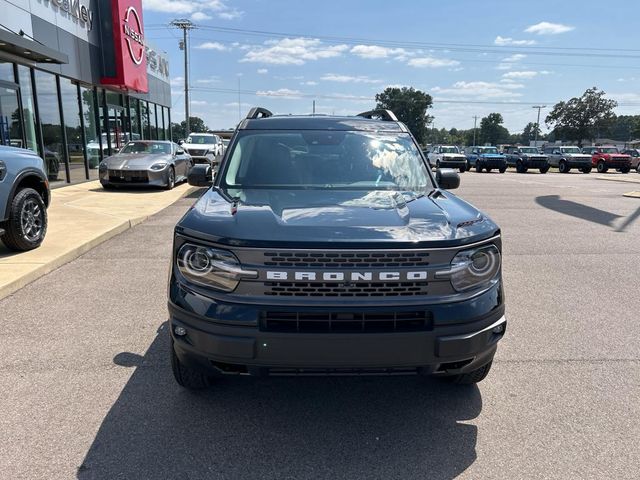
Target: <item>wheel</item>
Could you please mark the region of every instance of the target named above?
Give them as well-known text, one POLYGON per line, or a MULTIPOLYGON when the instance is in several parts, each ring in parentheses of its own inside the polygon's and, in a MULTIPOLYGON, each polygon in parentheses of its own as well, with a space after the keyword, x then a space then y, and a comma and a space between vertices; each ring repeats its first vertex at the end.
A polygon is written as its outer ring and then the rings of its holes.
POLYGON ((547 173, 550 167, 548 166, 544 167, 543 167, 539 169, 540 173, 543 174, 547 173))
POLYGON ((489 174, 492 170, 492 168, 488 168, 487 166, 486 170, 489 174))
POLYGON ((481 173, 482 171, 482 167, 480 163, 478 162, 477 161, 475 165, 476 171, 476 172, 481 173))
POLYGON ((597 169, 598 173, 606 173, 608 170, 604 161, 602 160, 600 160, 597 164, 597 169))
POLYGON ((623 173, 629 173, 630 169, 630 167, 622 167, 624 168, 620 168, 620 172, 623 173))
MULTIPOLYGON (((471 167, 470 163, 467 160, 466 165, 466 171, 470 171, 471 167)), ((639 169, 638 171, 640 172, 640 163, 639 165, 639 169)))
POLYGON ((592 171, 592 167, 584 167, 582 168, 581 169, 582 173, 588 174, 589 173, 592 171))
POLYGON ((517 173, 524 173, 524 168, 522 163, 519 159, 516 163, 516 169, 517 173))
POLYGON ((436 160, 436 169, 439 169, 440 167, 440 161, 438 160, 436 160))
POLYGON ((460 374, 454 376, 448 377, 452 383, 457 384, 474 384, 479 382, 486 378, 490 370, 492 365, 492 361, 468 373, 460 374))
POLYGON ((11 203, 8 212, 10 217, 6 223, 6 232, 2 238, 3 242, 9 249, 17 251, 25 251, 34 249, 40 246, 44 239, 47 229, 47 214, 45 205, 43 199, 34 189, 29 188, 25 188, 17 192, 11 203))
POLYGON ((180 362, 176 354, 173 346, 173 342, 171 342, 170 350, 171 352, 171 365, 173 374, 176 381, 180 386, 190 390, 201 390, 212 386, 211 377, 200 371, 186 366, 180 362))
POLYGON ((569 173, 570 169, 566 161, 562 160, 559 164, 559 169, 560 173, 569 173))
POLYGON ((501 167, 503 168, 499 168, 499 172, 501 173, 505 173, 507 169, 506 167, 501 167))
POLYGON ((170 168, 167 174, 167 183, 165 187, 167 190, 171 190, 174 188, 175 184, 175 171, 173 167, 170 167, 170 168))
POLYGON ((463 173, 469 169, 465 166, 459 168, 460 173, 463 173))
POLYGON ((636 172, 639 173, 640 173, 640 163, 639 163, 636 168, 636 172))

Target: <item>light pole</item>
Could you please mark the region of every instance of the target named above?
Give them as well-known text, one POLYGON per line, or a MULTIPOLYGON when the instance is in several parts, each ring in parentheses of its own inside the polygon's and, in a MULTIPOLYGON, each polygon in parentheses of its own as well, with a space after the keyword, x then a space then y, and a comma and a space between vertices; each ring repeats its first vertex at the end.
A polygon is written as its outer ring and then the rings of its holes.
POLYGON ((537 121, 535 126, 534 137, 534 144, 537 149, 538 132, 539 128, 540 112, 542 108, 546 108, 546 105, 537 105, 532 107, 532 108, 537 109, 537 121))
POLYGON ((183 30, 183 41, 181 42, 181 46, 184 51, 184 81, 185 103, 185 138, 190 134, 190 113, 189 90, 189 68, 188 59, 189 55, 188 40, 188 31, 197 27, 188 19, 179 19, 171 22, 170 24, 175 27, 183 30))
POLYGON ((473 116, 474 121, 473 136, 473 145, 475 148, 476 144, 476 132, 477 116, 473 116))

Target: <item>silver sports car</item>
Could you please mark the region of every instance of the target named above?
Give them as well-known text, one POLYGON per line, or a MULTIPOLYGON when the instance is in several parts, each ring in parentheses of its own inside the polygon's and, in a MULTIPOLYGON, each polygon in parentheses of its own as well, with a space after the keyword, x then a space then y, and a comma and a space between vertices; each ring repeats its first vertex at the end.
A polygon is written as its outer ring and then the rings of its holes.
POLYGON ((190 155, 183 150, 180 146, 170 141, 137 140, 128 143, 116 154, 106 158, 99 164, 99 178, 102 185, 106 190, 118 185, 132 186, 137 185, 159 186, 168 189, 172 189, 176 183, 187 179, 188 173, 193 163, 190 155))

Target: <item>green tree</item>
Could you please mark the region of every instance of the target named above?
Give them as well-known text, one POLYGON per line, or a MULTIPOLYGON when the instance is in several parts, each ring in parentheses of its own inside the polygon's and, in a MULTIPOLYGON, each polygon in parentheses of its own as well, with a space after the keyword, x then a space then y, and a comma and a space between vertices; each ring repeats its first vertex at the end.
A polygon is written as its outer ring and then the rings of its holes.
POLYGON ((430 120, 427 111, 432 105, 432 97, 426 93, 416 90, 412 87, 404 87, 400 88, 390 87, 380 93, 376 94, 375 99, 377 103, 376 109, 388 109, 394 112, 400 121, 404 122, 420 144, 424 144, 428 140, 426 125, 430 120))
POLYGON ((616 101, 605 98, 605 92, 593 87, 584 92, 581 97, 574 97, 566 102, 562 101, 556 104, 546 118, 545 123, 550 126, 554 126, 555 136, 569 140, 576 141, 580 146, 585 138, 593 142, 598 134, 607 128, 615 117, 613 110, 617 105, 616 101))
POLYGON ((539 140, 542 139, 541 129, 537 126, 535 122, 529 122, 524 128, 521 136, 520 143, 527 145, 536 138, 536 129, 537 131, 537 137, 539 140))
MULTIPOLYGON (((172 123, 172 140, 177 142, 179 140, 186 138, 186 121, 183 121, 179 123, 172 123)), ((209 129, 206 125, 203 119, 196 117, 190 117, 190 133, 203 133, 208 131, 209 129)))
POLYGON ((488 116, 481 118, 479 136, 480 140, 479 144, 486 143, 493 145, 496 145, 500 143, 505 143, 509 141, 509 131, 502 125, 503 121, 503 116, 499 113, 490 113, 488 116))

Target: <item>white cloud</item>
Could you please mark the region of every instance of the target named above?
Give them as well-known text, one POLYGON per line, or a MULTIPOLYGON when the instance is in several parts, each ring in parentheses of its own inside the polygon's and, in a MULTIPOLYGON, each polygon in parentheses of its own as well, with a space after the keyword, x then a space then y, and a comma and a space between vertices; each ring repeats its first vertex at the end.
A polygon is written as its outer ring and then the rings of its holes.
POLYGON ((210 84, 219 83, 220 81, 220 77, 216 76, 211 76, 211 77, 199 79, 195 80, 195 83, 200 84, 210 84))
POLYGON ((430 91, 439 96, 447 96, 448 99, 467 99, 472 98, 481 100, 488 99, 504 98, 505 99, 521 97, 522 93, 515 91, 524 88, 524 85, 516 83, 502 83, 478 81, 460 81, 455 83, 450 87, 443 88, 441 87, 435 87, 430 91))
POLYGON ((266 74, 268 73, 268 69, 264 68, 259 68, 258 70, 257 68, 257 73, 260 74, 266 74))
POLYGON ((314 86, 318 85, 318 82, 314 81, 306 81, 299 84, 309 86, 314 86))
POLYGON ((575 27, 562 24, 560 24, 543 21, 537 24, 532 25, 523 30, 528 33, 534 33, 540 35, 552 35, 564 33, 571 31, 575 29, 575 27))
POLYGON ((202 21, 209 20, 213 18, 212 16, 206 13, 200 11, 193 13, 191 16, 191 20, 198 22, 198 21, 202 21))
POLYGON ((498 35, 494 40, 494 44, 500 46, 519 46, 532 45, 536 44, 536 40, 516 40, 512 38, 508 37, 502 37, 498 35))
POLYGON ((368 83, 372 84, 381 83, 381 81, 376 79, 372 79, 367 76, 357 76, 345 75, 329 73, 322 76, 320 79, 324 81, 329 81, 343 83, 368 83))
POLYGON ((535 77, 539 75, 546 75, 552 72, 550 72, 545 70, 541 71, 532 71, 529 70, 525 71, 512 71, 502 74, 503 79, 530 79, 535 77))
POLYGON ((144 0, 144 9, 164 13, 190 15, 194 21, 200 21, 210 19, 214 16, 223 19, 233 19, 242 16, 243 12, 229 6, 226 0, 144 0))
POLYGON ((173 86, 183 86, 184 84, 184 77, 180 76, 179 77, 175 77, 170 79, 170 85, 173 86))
POLYGON ((190 105, 195 106, 204 106, 209 105, 209 102, 202 100, 190 100, 190 105))
POLYGON ((205 42, 195 47, 196 49, 209 50, 225 51, 228 50, 228 47, 218 42, 205 42))
POLYGON ((361 58, 372 59, 376 59, 393 57, 399 60, 403 60, 409 55, 405 49, 401 48, 392 48, 374 45, 357 45, 351 48, 350 53, 358 56, 361 58))
POLYGON ((262 96, 278 97, 282 98, 297 99, 301 98, 302 92, 286 88, 281 88, 277 90, 265 90, 257 91, 255 95, 262 96))
POLYGON ((281 65, 301 65, 307 62, 322 59, 338 57, 349 48, 345 45, 327 45, 323 43, 318 39, 297 37, 299 38, 286 38, 279 40, 272 40, 266 41, 263 45, 250 47, 240 62, 251 62, 281 65))
POLYGON ((514 67, 514 64, 527 57, 523 54, 513 54, 513 55, 503 58, 496 68, 499 70, 508 70, 514 67))
POLYGON ((418 58, 413 58, 409 60, 407 64, 410 66, 421 68, 430 68, 453 67, 457 66, 461 63, 459 61, 450 59, 443 58, 427 57, 422 57, 418 58))

